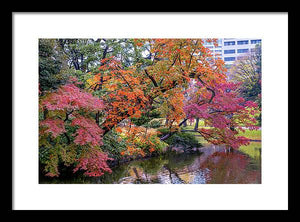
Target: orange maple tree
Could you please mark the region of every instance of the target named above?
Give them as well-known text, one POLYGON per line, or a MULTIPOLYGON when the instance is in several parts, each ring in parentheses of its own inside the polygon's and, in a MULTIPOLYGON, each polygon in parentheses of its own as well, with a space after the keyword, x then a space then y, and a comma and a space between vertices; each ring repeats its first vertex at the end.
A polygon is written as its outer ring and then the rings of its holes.
MULTIPOLYGON (((216 45, 216 39, 134 39, 136 47, 146 46, 149 50, 151 63, 146 66, 139 63, 129 67, 122 67, 120 60, 115 57, 103 58, 99 71, 90 82, 90 88, 96 90, 100 87, 108 91, 104 99, 106 115, 105 120, 101 126, 104 130, 104 134, 117 126, 122 121, 130 117, 140 117, 141 114, 147 112, 156 103, 161 104, 161 111, 164 112, 168 120, 167 124, 172 132, 176 132, 183 122, 187 120, 187 116, 184 109, 186 96, 190 89, 190 85, 193 80, 202 84, 204 87, 199 88, 196 93, 201 95, 201 105, 211 103, 215 96, 217 87, 221 84, 226 83, 226 79, 224 63, 221 59, 214 58, 208 48, 204 46, 204 41, 211 42, 216 45)), ((170 134, 160 139, 164 140, 172 134, 170 134)))
MULTIPOLYGON (((242 130, 240 125, 244 124, 248 127, 253 127, 254 121, 250 114, 254 113, 255 104, 247 103, 238 98, 233 85, 226 81, 226 69, 222 60, 214 57, 209 49, 204 46, 204 41, 217 45, 217 39, 133 39, 135 49, 148 49, 147 63, 137 60, 130 66, 123 66, 121 60, 118 56, 105 57, 101 60, 97 73, 87 81, 87 86, 85 90, 78 89, 71 85, 62 87, 63 92, 70 90, 76 94, 69 93, 68 99, 59 92, 54 94, 54 99, 50 96, 44 105, 49 109, 53 108, 55 112, 61 112, 62 107, 66 116, 65 121, 58 119, 51 119, 41 123, 54 136, 65 135, 66 139, 70 140, 64 129, 59 127, 68 122, 69 115, 73 115, 74 120, 70 126, 79 127, 74 142, 80 145, 87 143, 93 146, 101 145, 102 137, 111 130, 125 134, 127 139, 127 150, 122 152, 123 156, 137 154, 144 156, 146 152, 153 152, 159 139, 163 141, 178 131, 182 124, 189 119, 202 118, 211 129, 199 129, 199 133, 207 140, 215 144, 224 144, 230 147, 236 148, 248 142, 245 138, 237 136, 236 127, 242 130), (133 117, 137 118, 153 109, 157 105, 161 115, 166 117, 170 133, 158 138, 154 132, 145 132, 144 127, 134 126, 129 122, 124 130, 117 127, 120 123, 133 117), (100 89, 102 93, 101 101, 87 95, 96 92, 100 89), (100 138, 87 131, 91 130, 101 134, 100 138), (95 125, 92 119, 95 113, 95 125), (99 122, 100 114, 103 121, 99 122), (140 149, 143 143, 145 149, 140 149), (51 127, 50 131, 46 127, 51 127)), ((104 156, 99 149, 91 154, 83 152, 78 167, 84 169, 94 166, 95 160, 106 160, 108 156, 104 156)), ((99 175, 104 171, 109 171, 106 165, 102 165, 102 172, 97 172, 93 169, 87 173, 99 175)))
MULTIPOLYGON (((167 102, 170 108, 168 117, 174 125, 178 124, 185 116, 183 109, 183 101, 185 90, 188 90, 190 79, 200 76, 202 80, 213 86, 217 83, 224 82, 226 77, 224 73, 225 71, 223 63, 220 59, 214 59, 209 50, 203 45, 205 40, 199 39, 135 39, 136 47, 140 47, 146 44, 151 54, 151 64, 146 67, 141 67, 138 63, 130 67, 123 67, 118 59, 113 57, 103 59, 99 68, 99 73, 95 75, 92 81, 90 81, 90 88, 95 89, 100 85, 102 89, 106 89, 108 92, 105 98, 107 115, 105 121, 102 125, 106 133, 123 120, 129 117, 134 116, 138 117, 143 112, 150 109, 153 104, 158 100, 167 102)), ((206 41, 216 42, 216 39, 207 39, 206 41)), ((211 94, 207 90, 202 93, 211 94)))

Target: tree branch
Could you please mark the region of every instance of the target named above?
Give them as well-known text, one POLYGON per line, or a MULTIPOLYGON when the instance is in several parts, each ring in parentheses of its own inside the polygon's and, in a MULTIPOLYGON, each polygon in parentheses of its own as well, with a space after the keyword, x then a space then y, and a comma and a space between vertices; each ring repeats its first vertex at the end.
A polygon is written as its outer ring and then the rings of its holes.
MULTIPOLYGON (((174 134, 178 132, 179 131, 175 131, 171 132, 160 138, 163 141, 167 139, 174 134)), ((209 101, 208 100, 208 104, 209 102, 210 104, 215 96, 215 94, 214 90, 210 89, 212 88, 206 87, 207 90, 211 91, 212 95, 209 101)), ((183 120, 179 125, 180 128, 188 119, 189 118, 187 118, 183 120)), ((199 76, 198 77, 199 81, 204 85, 206 86, 206 84, 201 80, 199 76)), ((200 106, 206 103, 203 100, 201 104, 197 104, 200 106)))
POLYGON ((150 79, 156 88, 157 86, 158 88, 158 85, 154 78, 153 77, 149 75, 148 71, 145 69, 144 70, 144 71, 148 78, 150 78, 150 79))

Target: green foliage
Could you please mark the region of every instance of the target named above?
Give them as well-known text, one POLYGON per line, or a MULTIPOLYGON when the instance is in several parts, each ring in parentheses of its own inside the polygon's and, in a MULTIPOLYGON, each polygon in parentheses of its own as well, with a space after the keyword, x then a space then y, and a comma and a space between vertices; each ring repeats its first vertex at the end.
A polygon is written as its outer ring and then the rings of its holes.
POLYGON ((256 102, 260 105, 260 98, 258 98, 259 94, 261 94, 261 88, 260 79, 256 79, 253 81, 244 81, 240 89, 240 93, 243 98, 248 101, 248 100, 256 102))
POLYGON ((169 128, 158 128, 160 129, 156 129, 163 135, 165 135, 169 133, 170 132, 169 128))
POLYGON ((197 140, 194 135, 193 135, 189 133, 182 132, 173 135, 166 140, 166 142, 170 145, 176 145, 183 146, 183 148, 187 148, 200 147, 201 145, 197 140))
POLYGON ((260 126, 261 126, 262 116, 261 112, 257 117, 255 117, 257 121, 257 125, 260 126))
POLYGON ((126 141, 121 137, 119 136, 121 135, 114 130, 112 130, 103 136, 103 146, 101 146, 101 148, 103 151, 108 153, 110 158, 117 159, 121 159, 122 157, 121 152, 126 150, 126 141))
MULTIPOLYGON (((160 113, 157 110, 153 109, 155 110, 151 110, 151 111, 146 113, 142 113, 141 117, 139 118, 131 117, 131 119, 132 123, 133 123, 138 126, 140 126, 144 125, 150 127, 155 128, 157 127, 152 127, 150 123, 150 125, 146 124, 148 123, 155 118, 159 118, 160 117, 160 113)), ((159 127, 157 125, 159 124, 155 123, 154 122, 154 126, 155 126, 159 127)))
POLYGON ((39 153, 39 157, 40 163, 45 164, 47 163, 45 162, 49 159, 50 151, 50 146, 40 146, 39 153))
POLYGON ((65 136, 59 136, 54 139, 48 134, 43 134, 45 135, 40 135, 39 142, 39 159, 40 163, 44 169, 45 172, 48 172, 49 175, 55 175, 59 174, 58 172, 58 168, 59 164, 63 163, 65 166, 69 166, 75 163, 76 158, 80 155, 80 151, 81 149, 80 147, 73 144, 68 144, 65 136))
POLYGON ((63 59, 60 54, 59 47, 56 45, 54 40, 50 39, 39 39, 39 82, 41 91, 50 90, 56 89, 59 85, 63 84, 65 80, 63 76, 59 74, 62 68, 63 64, 62 59, 63 61, 63 59))
MULTIPOLYGON (((185 149, 196 147, 201 147, 202 145, 196 138, 193 133, 185 132, 176 132, 178 133, 174 134, 164 141, 171 146, 177 145, 181 146, 185 149)), ((165 135, 169 133, 169 129, 167 128, 161 128, 157 130, 163 134, 161 135, 165 135)))
POLYGON ((66 79, 73 76, 83 83, 83 87, 87 79, 91 78, 93 75, 99 72, 98 68, 102 59, 114 56, 120 59, 123 66, 126 67, 139 63, 138 69, 151 64, 151 58, 144 58, 144 53, 148 46, 137 47, 133 39, 88 39, 84 38, 80 39, 72 38, 74 39, 39 39, 39 82, 41 91, 57 89, 58 86, 65 83, 66 79))
MULTIPOLYGON (((165 142, 160 140, 158 136, 157 135, 153 135, 150 137, 150 141, 154 144, 155 150, 154 152, 160 153, 164 150, 162 149, 165 148, 168 144, 165 142)), ((149 144, 141 143, 139 145, 141 148, 143 150, 149 153, 151 152, 149 151, 151 147, 149 144)))
MULTIPOLYGON (((261 107, 261 45, 256 45, 255 51, 244 58, 235 62, 230 71, 231 73, 230 75, 233 81, 240 82, 242 83, 239 89, 240 96, 241 96, 247 101, 253 101, 257 103, 260 109, 261 107)), ((261 114, 255 117, 257 118, 259 127, 261 124, 261 114)))

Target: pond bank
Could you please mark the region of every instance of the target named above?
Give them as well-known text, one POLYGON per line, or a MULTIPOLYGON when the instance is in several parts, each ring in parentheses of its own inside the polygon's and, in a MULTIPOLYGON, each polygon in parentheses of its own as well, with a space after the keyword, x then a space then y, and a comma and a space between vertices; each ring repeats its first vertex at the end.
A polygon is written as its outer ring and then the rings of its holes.
POLYGON ((113 174, 106 174, 93 183, 110 184, 208 184, 254 184, 261 183, 261 167, 260 162, 253 161, 251 157, 237 149, 232 152, 228 152, 224 146, 206 145, 206 146, 194 149, 193 153, 187 153, 183 152, 177 147, 165 152, 161 155, 153 157, 135 160, 122 164, 113 168, 113 174))
POLYGON ((48 178, 41 174, 39 177, 39 183, 50 184, 80 184, 84 183, 97 184, 141 183, 209 183, 225 184, 228 183, 261 183, 260 175, 261 171, 261 141, 253 139, 248 146, 243 146, 238 150, 234 150, 230 152, 223 146, 212 145, 207 143, 200 147, 196 147, 185 149, 178 144, 174 146, 168 146, 164 148, 162 152, 154 152, 143 157, 139 156, 134 158, 133 156, 108 162, 109 166, 112 170, 112 173, 106 173, 100 177, 93 178, 82 175, 82 172, 73 173, 71 168, 61 168, 61 175, 57 178, 48 178))
MULTIPOLYGON (((124 161, 121 164, 112 166, 112 173, 106 173, 100 177, 89 177, 79 174, 71 174, 67 177, 51 178, 40 178, 40 183, 69 184, 235 184, 254 184, 261 183, 261 169, 260 152, 255 153, 253 157, 239 150, 231 152, 228 152, 225 147, 211 145, 207 145, 199 148, 194 148, 194 151, 187 153, 173 147, 169 150, 157 155, 153 155, 137 159, 124 161)), ((256 147, 261 148, 259 142, 253 142, 249 149, 256 151, 256 147)))
POLYGON ((163 156, 167 154, 168 152, 185 153, 190 154, 200 152, 200 150, 199 149, 203 147, 196 147, 188 149, 183 148, 185 147, 173 146, 167 146, 167 147, 163 149, 163 151, 159 153, 157 152, 153 152, 144 156, 136 156, 138 157, 131 156, 125 157, 122 159, 118 159, 107 161, 109 167, 112 168, 122 164, 129 163, 133 161, 140 160, 147 160, 154 157, 163 156))

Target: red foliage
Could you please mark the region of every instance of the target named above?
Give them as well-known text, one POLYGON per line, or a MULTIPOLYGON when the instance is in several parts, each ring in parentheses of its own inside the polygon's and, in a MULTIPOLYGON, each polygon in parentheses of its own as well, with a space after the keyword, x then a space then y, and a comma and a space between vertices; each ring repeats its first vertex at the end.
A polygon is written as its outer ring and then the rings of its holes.
POLYGON ((78 116, 72 121, 71 125, 74 126, 79 126, 79 128, 73 136, 76 136, 74 142, 75 143, 80 145, 84 145, 90 142, 92 146, 99 146, 103 145, 102 141, 102 137, 103 131, 95 122, 94 120, 86 118, 82 116, 78 116))
MULTIPOLYGON (((75 173, 79 168, 87 170, 86 175, 91 176, 100 176, 106 171, 111 171, 105 162, 109 159, 107 155, 99 151, 99 146, 103 145, 102 139, 103 131, 96 122, 96 120, 91 118, 91 114, 100 111, 104 110, 104 105, 101 99, 94 97, 91 93, 86 92, 74 85, 80 83, 74 78, 69 80, 72 82, 62 86, 55 92, 50 92, 44 97, 42 97, 40 104, 42 110, 46 111, 45 119, 40 122, 40 137, 47 133, 51 133, 51 136, 55 138, 63 134, 68 139, 68 145, 79 148, 79 146, 73 146, 74 144, 82 146, 84 145, 87 150, 82 157, 77 160, 75 158, 77 150, 68 153, 71 162, 79 161, 79 163, 74 170, 75 173), (66 126, 73 126, 78 127, 75 133, 71 134, 66 126), (76 138, 73 139, 70 134, 76 138)), ((60 151, 55 151, 54 149, 51 151, 56 152, 54 156, 50 156, 46 168, 47 174, 45 175, 51 177, 59 175, 58 168, 58 158, 53 158, 58 156, 60 151)), ((59 143, 66 140, 59 140, 55 143, 59 143)))
POLYGON ((256 129, 256 120, 252 115, 256 113, 257 104, 251 101, 244 101, 244 99, 238 96, 238 92, 236 91, 238 84, 228 82, 222 83, 217 83, 208 87, 215 92, 213 99, 209 102, 202 102, 210 99, 212 93, 206 88, 207 86, 203 87, 202 83, 198 81, 196 85, 200 89, 195 91, 190 95, 190 99, 186 103, 184 109, 188 118, 193 119, 197 118, 204 119, 206 126, 213 127, 209 129, 201 128, 198 132, 208 141, 216 145, 224 144, 231 148, 238 149, 241 145, 245 145, 249 144, 249 139, 241 136, 237 136, 238 132, 235 129, 243 131, 243 127, 246 127, 252 130, 256 129))
POLYGON ((108 158, 108 155, 96 149, 90 149, 88 152, 84 153, 84 155, 78 159, 78 165, 74 169, 73 171, 74 173, 80 169, 86 171, 84 174, 88 176, 98 177, 103 175, 106 171, 107 172, 111 173, 112 172, 110 168, 108 166, 106 161, 109 160, 113 160, 110 158, 108 158))
POLYGON ((40 124, 42 126, 44 126, 48 129, 43 132, 44 133, 52 133, 52 135, 54 138, 63 133, 66 132, 63 121, 59 119, 52 119, 48 118, 48 119, 41 121, 40 124))
POLYGON ((103 110, 104 106, 103 101, 98 98, 94 97, 89 93, 83 91, 79 88, 74 85, 75 84, 68 83, 68 84, 61 86, 58 90, 58 91, 50 94, 42 101, 41 105, 47 109, 50 110, 74 110, 85 109, 91 111, 103 110))

